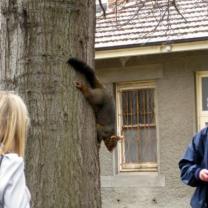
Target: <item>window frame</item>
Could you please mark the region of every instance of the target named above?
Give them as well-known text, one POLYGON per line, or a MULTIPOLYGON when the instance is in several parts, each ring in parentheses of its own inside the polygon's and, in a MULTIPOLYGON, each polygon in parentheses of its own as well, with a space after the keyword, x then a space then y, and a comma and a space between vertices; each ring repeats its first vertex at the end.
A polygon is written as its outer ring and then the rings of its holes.
POLYGON ((203 111, 202 108, 202 79, 203 77, 207 77, 208 79, 208 71, 197 71, 196 74, 196 96, 197 112, 197 129, 198 131, 203 128, 205 127, 204 122, 208 123, 208 109, 207 111, 203 111))
POLYGON ((117 134, 121 136, 122 122, 122 107, 121 102, 122 104, 121 96, 122 98, 121 93, 122 91, 139 89, 148 89, 146 88, 154 89, 154 106, 155 120, 156 140, 156 163, 149 162, 143 163, 134 163, 122 164, 122 142, 118 142, 117 155, 117 164, 118 172, 158 172, 158 159, 159 161, 158 152, 158 128, 157 115, 156 94, 156 86, 155 81, 149 80, 151 81, 123 82, 117 83, 115 89, 116 87, 116 115, 117 121, 116 119, 117 129, 117 134))

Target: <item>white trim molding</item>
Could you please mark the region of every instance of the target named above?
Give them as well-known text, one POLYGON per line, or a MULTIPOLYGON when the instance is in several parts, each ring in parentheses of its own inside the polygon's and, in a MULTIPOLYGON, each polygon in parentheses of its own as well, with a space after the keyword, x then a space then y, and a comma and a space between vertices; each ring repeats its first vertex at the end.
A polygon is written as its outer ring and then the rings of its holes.
POLYGON ((97 50, 95 53, 95 60, 112 58, 127 57, 132 56, 145 55, 158 54, 176 52, 190 51, 199 50, 203 50, 208 49, 208 40, 204 40, 206 41, 198 41, 179 43, 175 43, 171 44, 167 43, 167 44, 154 45, 150 46, 132 47, 117 49, 97 50))

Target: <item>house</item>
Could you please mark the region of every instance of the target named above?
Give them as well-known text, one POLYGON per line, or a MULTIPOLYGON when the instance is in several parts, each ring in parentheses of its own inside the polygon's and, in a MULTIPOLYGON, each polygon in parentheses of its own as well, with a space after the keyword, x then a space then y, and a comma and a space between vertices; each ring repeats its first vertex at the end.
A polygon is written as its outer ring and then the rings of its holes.
POLYGON ((96 38, 95 44, 96 72, 110 93, 116 98, 117 133, 126 137, 119 144, 114 152, 109 154, 103 145, 100 153, 101 171, 101 183, 103 208, 188 208, 193 189, 182 184, 180 180, 178 165, 179 160, 195 132, 208 124, 208 4, 204 1, 198 0, 156 1, 137 1, 133 0, 123 4, 119 0, 119 7, 115 8, 112 1, 103 1, 107 10, 106 18, 104 18, 101 11, 97 15, 96 38))

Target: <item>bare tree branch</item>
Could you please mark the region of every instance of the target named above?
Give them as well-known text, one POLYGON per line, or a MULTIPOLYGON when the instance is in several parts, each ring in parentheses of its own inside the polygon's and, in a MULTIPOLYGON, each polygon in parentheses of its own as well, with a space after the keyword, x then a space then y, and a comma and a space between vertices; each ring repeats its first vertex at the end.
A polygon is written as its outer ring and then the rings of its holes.
MULTIPOLYGON (((125 22, 123 24, 119 24, 119 27, 121 27, 130 23, 133 19, 139 15, 139 13, 144 6, 145 6, 145 2, 144 1, 140 1, 138 5, 137 3, 137 8, 135 12, 131 17, 132 18, 130 18, 125 22)), ((118 13, 117 10, 116 13, 118 13)), ((117 18, 116 19, 117 21, 117 18)))
MULTIPOLYGON (((149 28, 143 28, 146 30, 141 33, 141 36, 146 37, 150 34, 156 32, 162 25, 161 30, 166 30, 166 35, 170 35, 173 30, 172 24, 174 24, 175 20, 179 20, 182 19, 186 23, 190 22, 184 14, 187 14, 185 3, 181 0, 124 0, 114 0, 110 7, 109 11, 111 15, 113 10, 113 16, 114 20, 112 20, 112 16, 109 19, 110 22, 111 20, 113 25, 116 22, 115 28, 116 26, 120 30, 127 25, 132 24, 131 21, 136 24, 135 20, 137 17, 142 19, 141 21, 145 20, 145 14, 149 18, 155 19, 154 23, 151 23, 149 28), (125 15, 126 12, 129 15, 125 15)), ((208 0, 196 0, 196 7, 197 3, 201 4, 208 8, 208 0)), ((106 11, 103 6, 103 13, 105 17, 108 15, 108 11, 106 11)), ((191 27, 187 24, 185 24, 185 27, 191 27)), ((102 0, 99 0, 100 5, 102 4, 102 0)))
POLYGON ((103 15, 106 19, 106 12, 104 6, 103 8, 102 0, 98 0, 100 7, 103 13, 103 15))
POLYGON ((176 3, 176 0, 172 0, 172 5, 180 16, 186 21, 184 22, 189 22, 187 20, 180 11, 176 3))

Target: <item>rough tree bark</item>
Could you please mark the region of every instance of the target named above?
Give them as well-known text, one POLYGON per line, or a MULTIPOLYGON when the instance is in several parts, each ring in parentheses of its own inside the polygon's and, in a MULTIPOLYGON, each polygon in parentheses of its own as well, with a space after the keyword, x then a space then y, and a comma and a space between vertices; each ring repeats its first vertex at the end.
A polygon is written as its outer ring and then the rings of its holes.
POLYGON ((0 85, 1 89, 14 90, 23 96, 28 106, 31 119, 31 126, 29 134, 26 155, 26 163, 27 181, 32 194, 33 207, 38 208, 101 208, 98 151, 96 143, 96 137, 94 116, 90 106, 87 103, 79 91, 73 86, 73 81, 82 77, 74 72, 66 63, 69 56, 75 56, 84 60, 93 65, 94 50, 95 0, 90 0, 1 0, 1 54, 0 85))

